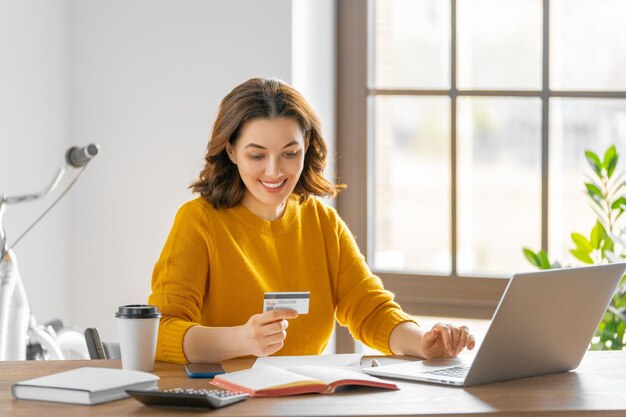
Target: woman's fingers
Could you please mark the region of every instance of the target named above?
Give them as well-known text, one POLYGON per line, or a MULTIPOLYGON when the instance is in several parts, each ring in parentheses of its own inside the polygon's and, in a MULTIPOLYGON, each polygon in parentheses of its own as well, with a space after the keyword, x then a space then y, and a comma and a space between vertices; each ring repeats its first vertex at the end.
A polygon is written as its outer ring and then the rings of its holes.
POLYGON ((457 355, 467 346, 469 337, 469 330, 467 326, 460 326, 457 330, 458 335, 458 339, 455 352, 455 356, 457 355))
POLYGON ((286 330, 289 324, 287 319, 296 318, 299 314, 294 310, 274 310, 254 315, 249 319, 247 325, 249 332, 254 355, 259 356, 266 356, 276 352, 282 348, 287 334, 286 330))
POLYGON ((469 332, 469 328, 466 326, 460 326, 458 327, 451 324, 437 323, 431 330, 425 334, 427 345, 431 346, 437 343, 437 340, 431 340, 431 337, 439 336, 442 347, 440 356, 447 356, 456 357, 464 348, 473 349, 475 345, 475 339, 469 332))
POLYGON ((453 357, 457 355, 459 351, 459 347, 461 343, 462 333, 461 329, 456 327, 451 324, 447 324, 447 325, 450 330, 451 336, 451 340, 450 353, 453 357))
POLYGON ((263 327, 263 332, 265 335, 263 342, 262 341, 264 354, 269 355, 279 350, 283 347, 285 338, 286 338, 287 334, 286 330, 288 326, 288 321, 284 319, 277 321, 266 324, 263 327))
POLYGON ((284 310, 271 310, 257 315, 259 318, 259 322, 262 324, 270 323, 284 319, 292 319, 298 317, 298 311, 290 309, 286 309, 284 310))
POLYGON ((264 343, 267 346, 279 343, 284 341, 286 337, 286 331, 282 331, 277 333, 267 335, 265 338, 264 343))
POLYGON ((470 334, 468 338, 467 348, 470 350, 474 349, 476 342, 474 336, 470 334))
POLYGON ((447 325, 443 323, 438 323, 433 327, 438 330, 445 350, 450 355, 454 355, 453 346, 452 332, 451 328, 447 325))
POLYGON ((266 336, 270 336, 276 334, 280 334, 284 333, 286 335, 285 331, 288 327, 288 321, 283 319, 275 322, 268 323, 262 326, 262 331, 266 336))

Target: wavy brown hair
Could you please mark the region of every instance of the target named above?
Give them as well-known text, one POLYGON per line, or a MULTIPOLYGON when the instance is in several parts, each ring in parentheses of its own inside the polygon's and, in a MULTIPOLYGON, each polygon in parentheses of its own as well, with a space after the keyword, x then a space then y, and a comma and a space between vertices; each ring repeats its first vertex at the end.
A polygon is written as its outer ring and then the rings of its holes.
POLYGON ((326 165, 327 147, 321 132, 321 125, 317 116, 301 94, 283 81, 276 79, 253 78, 237 86, 222 100, 207 148, 204 167, 197 180, 189 188, 198 193, 217 209, 234 207, 241 204, 246 188, 235 165, 228 156, 226 149, 228 143, 234 146, 244 125, 251 120, 262 118, 269 119, 283 117, 297 121, 309 143, 304 159, 303 170, 293 192, 302 203, 311 195, 327 197, 335 196, 345 185, 332 183, 323 176, 326 165))

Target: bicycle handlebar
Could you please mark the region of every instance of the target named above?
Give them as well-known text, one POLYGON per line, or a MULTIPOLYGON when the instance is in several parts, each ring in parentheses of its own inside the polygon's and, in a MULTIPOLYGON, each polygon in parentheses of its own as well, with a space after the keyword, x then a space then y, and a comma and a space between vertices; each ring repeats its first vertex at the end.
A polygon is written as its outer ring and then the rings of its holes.
MULTIPOLYGON (((99 150, 99 145, 95 144, 90 144, 82 148, 74 147, 69 148, 66 154, 66 159, 67 165, 82 169, 63 192, 26 230, 11 246, 15 246, 24 236, 29 231, 49 212, 67 192, 71 188, 85 168, 88 162, 98 154, 99 150)), ((66 166, 59 169, 52 182, 43 190, 37 193, 14 196, 10 196, 0 195, 0 262, 7 253, 9 247, 3 225, 3 219, 5 210, 7 205, 36 200, 44 197, 53 192, 60 182, 66 171, 66 166)))
POLYGON ((2 196, 0 203, 4 203, 8 205, 35 200, 46 196, 53 192, 61 180, 65 172, 65 167, 61 167, 58 171, 52 182, 45 188, 41 191, 37 193, 29 194, 25 195, 11 196, 10 197, 2 196))
POLYGON ((73 167, 79 168, 85 165, 98 154, 99 150, 99 146, 96 144, 90 144, 80 148, 75 146, 68 149, 65 156, 66 162, 73 167))

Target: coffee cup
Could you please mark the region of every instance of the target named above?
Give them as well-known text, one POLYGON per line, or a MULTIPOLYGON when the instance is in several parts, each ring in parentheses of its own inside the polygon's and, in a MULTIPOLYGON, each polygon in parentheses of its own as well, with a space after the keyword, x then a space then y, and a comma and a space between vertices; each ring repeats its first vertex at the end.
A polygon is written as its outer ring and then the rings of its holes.
POLYGON ((118 333, 119 338, 122 363, 122 369, 145 371, 152 371, 154 367, 159 322, 161 314, 156 306, 148 305, 124 305, 119 307, 116 313, 118 333))

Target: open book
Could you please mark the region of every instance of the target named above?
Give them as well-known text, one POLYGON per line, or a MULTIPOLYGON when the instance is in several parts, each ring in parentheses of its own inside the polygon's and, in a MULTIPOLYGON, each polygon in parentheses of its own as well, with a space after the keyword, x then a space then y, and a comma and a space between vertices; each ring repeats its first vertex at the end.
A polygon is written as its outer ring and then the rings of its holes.
POLYGON ((320 393, 327 394, 332 393, 339 387, 351 385, 355 385, 393 389, 398 389, 397 385, 362 373, 350 370, 330 367, 308 365, 284 369, 276 367, 270 367, 256 368, 224 374, 216 376, 211 383, 222 388, 249 393, 252 396, 281 396, 308 393, 320 393))

